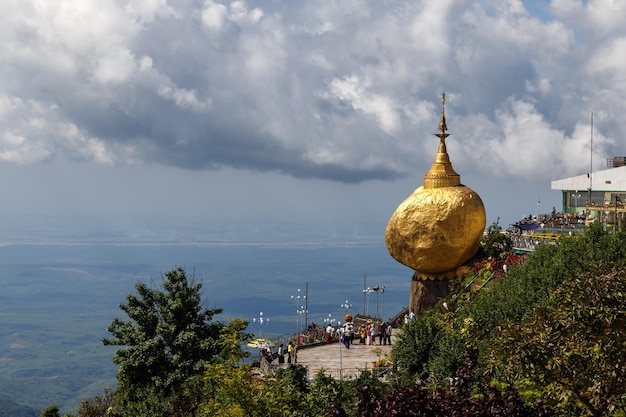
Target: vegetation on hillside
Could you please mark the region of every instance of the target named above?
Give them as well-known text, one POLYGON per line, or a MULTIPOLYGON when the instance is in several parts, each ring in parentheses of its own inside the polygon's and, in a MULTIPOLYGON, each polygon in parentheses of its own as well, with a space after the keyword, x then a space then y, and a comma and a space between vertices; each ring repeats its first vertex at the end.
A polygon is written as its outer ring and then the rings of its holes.
POLYGON ((425 416, 461 415, 468 416, 606 416, 623 416, 626 412, 626 307, 626 234, 610 234, 595 224, 583 234, 538 247, 534 253, 524 257, 513 255, 496 222, 489 229, 484 242, 488 258, 477 263, 468 276, 451 285, 453 297, 403 327, 393 347, 392 358, 397 369, 383 382, 367 371, 355 380, 338 381, 321 372, 312 382, 306 382, 306 370, 296 364, 280 370, 270 380, 259 375, 245 359, 247 353, 240 348, 251 336, 245 332, 247 323, 239 318, 223 324, 211 320, 216 311, 202 309, 198 285, 188 281, 182 268, 166 273, 161 291, 137 284, 137 295, 129 295, 122 307, 129 320, 114 319, 109 331, 115 336, 104 343, 120 346, 113 359, 119 364, 119 389, 84 401, 78 409, 78 417, 194 416, 355 416, 374 417, 390 415, 425 416))
POLYGON ((13 403, 14 402, 4 400, 0 400, 0 417, 37 417, 39 414, 37 410, 33 408, 13 403))
MULTIPOLYGON (((477 376, 495 386, 516 388, 528 404, 545 404, 561 415, 623 415, 626 408, 626 387, 624 383, 626 342, 625 329, 626 282, 625 275, 626 235, 608 233, 598 224, 591 226, 583 235, 561 240, 555 244, 540 245, 524 262, 509 268, 507 273, 475 293, 471 288, 454 302, 447 300, 454 308, 434 311, 415 320, 405 327, 393 351, 393 356, 399 366, 407 371, 405 378, 417 377, 427 382, 432 389, 446 389, 463 362, 463 352, 467 349, 478 349, 477 376)), ((486 262, 469 280, 492 274, 490 262, 486 262)), ((460 292, 467 288, 457 284, 454 288, 460 292)), ((509 256, 505 251, 498 256, 509 256)))
MULTIPOLYGON (((128 294, 126 303, 119 306, 128 317, 127 321, 116 317, 108 328, 113 337, 102 339, 105 345, 121 346, 115 352, 113 360, 119 367, 116 399, 127 415, 169 415, 174 411, 172 401, 164 403, 163 399, 171 398, 188 389, 193 389, 194 377, 201 375, 212 358, 220 352, 220 333, 225 325, 212 320, 215 315, 221 313, 221 309, 203 309, 200 293, 202 284, 189 279, 182 267, 165 273, 161 290, 152 288, 142 283, 135 284, 136 294, 128 294)), ((190 404, 183 404, 182 407, 195 408, 190 404)))

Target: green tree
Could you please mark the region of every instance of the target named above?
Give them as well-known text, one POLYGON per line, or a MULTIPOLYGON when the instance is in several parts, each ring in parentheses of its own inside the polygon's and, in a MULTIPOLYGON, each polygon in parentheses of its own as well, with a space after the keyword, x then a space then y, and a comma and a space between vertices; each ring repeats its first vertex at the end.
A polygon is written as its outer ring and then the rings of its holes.
POLYGON ((219 337, 223 324, 212 320, 215 315, 221 313, 221 309, 205 309, 201 302, 201 284, 188 279, 184 269, 179 268, 166 272, 160 289, 154 289, 143 283, 135 284, 136 294, 129 294, 120 308, 128 317, 127 321, 116 317, 107 329, 114 337, 102 339, 105 345, 120 346, 115 352, 113 361, 119 365, 117 399, 127 415, 167 415, 172 412, 171 405, 163 399, 170 399, 173 394, 182 389, 188 378, 204 373, 204 367, 221 349, 219 337))
POLYGON ((626 268, 622 265, 608 273, 577 278, 563 285, 553 293, 549 303, 537 306, 530 317, 520 324, 508 324, 496 340, 491 360, 494 366, 504 369, 511 380, 524 383, 539 392, 544 392, 544 400, 549 401, 560 407, 564 414, 603 416, 614 410, 626 411, 626 334, 624 330, 626 326, 626 268))
POLYGON ((466 354, 466 362, 460 366, 448 389, 429 390, 422 381, 418 380, 409 386, 391 391, 382 396, 372 396, 368 384, 358 387, 357 417, 416 416, 512 417, 510 416, 548 417, 552 415, 551 410, 542 406, 529 406, 523 403, 514 388, 509 387, 505 390, 501 391, 483 381, 476 384, 475 370, 478 355, 475 349, 469 349, 466 354))
POLYGON ((219 359, 233 366, 241 365, 246 358, 250 356, 249 352, 242 347, 253 338, 253 334, 245 332, 249 323, 240 317, 235 319, 230 319, 228 325, 223 327, 220 333, 221 347, 219 354, 219 359))
POLYGON ((109 388, 105 388, 102 395, 99 394, 92 398, 82 400, 78 407, 78 417, 103 417, 112 416, 116 408, 115 393, 109 388))
POLYGON ((432 310, 425 314, 417 317, 404 325, 392 349, 392 359, 399 367, 404 369, 420 378, 424 379, 428 377, 428 363, 432 356, 432 352, 439 334, 442 329, 442 324, 439 322, 436 311, 432 310))
MULTIPOLYGON (((453 377, 463 359, 463 350, 468 347, 479 348, 478 374, 486 375, 485 364, 500 329, 509 324, 520 324, 530 315, 536 306, 549 305, 554 302, 550 296, 560 286, 580 277, 592 275, 600 276, 626 257, 626 234, 609 234, 599 224, 594 224, 582 235, 562 239, 553 244, 540 245, 524 262, 509 270, 507 274, 467 297, 457 299, 453 311, 447 310, 440 315, 433 311, 405 326, 392 350, 392 356, 400 370, 398 382, 405 383, 418 377, 440 387, 446 387, 448 379, 453 377)), ((490 377, 500 379, 499 369, 492 366, 490 377)), ((491 232, 496 233, 497 223, 492 226, 491 232)))
POLYGON ((59 411, 59 407, 55 404, 52 405, 43 410, 40 417, 60 417, 59 411))
POLYGON ((204 416, 209 408, 208 415, 228 415, 227 408, 221 401, 231 392, 242 393, 249 389, 249 393, 244 395, 234 395, 237 400, 245 402, 252 397, 252 375, 249 364, 243 362, 250 354, 242 348, 252 338, 252 334, 244 332, 248 323, 240 318, 230 319, 228 325, 222 327, 220 334, 221 349, 217 357, 207 364, 203 375, 188 380, 183 390, 177 392, 173 402, 173 409, 181 415, 191 411, 193 416, 195 410, 201 409, 204 416), (240 387, 240 391, 232 387, 240 387), (217 408, 213 407, 217 404, 217 408))
POLYGON ((499 223, 499 218, 488 227, 483 240, 483 247, 486 255, 490 257, 496 258, 503 253, 510 252, 512 249, 512 241, 508 236, 502 233, 502 229, 499 223))
POLYGON ((226 362, 216 362, 207 366, 205 377, 210 393, 209 397, 199 408, 200 416, 213 417, 267 417, 312 416, 307 410, 306 395, 291 383, 294 375, 306 374, 306 369, 299 365, 290 365, 287 369, 295 372, 278 372, 275 379, 271 380, 261 378, 253 373, 250 364, 235 366, 226 362))

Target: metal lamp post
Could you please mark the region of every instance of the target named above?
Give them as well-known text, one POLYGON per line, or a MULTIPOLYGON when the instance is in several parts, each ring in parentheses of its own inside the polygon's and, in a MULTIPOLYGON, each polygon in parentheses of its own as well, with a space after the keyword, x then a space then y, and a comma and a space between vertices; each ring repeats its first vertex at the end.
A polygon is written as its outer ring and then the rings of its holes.
POLYGON ((255 323, 258 322, 259 324, 259 338, 262 338, 262 327, 264 323, 269 323, 269 318, 264 318, 263 316, 263 312, 260 312, 258 318, 253 318, 253 322, 255 323))
POLYGON ((292 295, 291 298, 295 302, 296 306, 296 331, 295 335, 297 336, 300 331, 300 315, 309 313, 308 312, 301 303, 306 301, 306 295, 300 296, 301 289, 298 288, 296 297, 292 295))
POLYGON ((380 319, 379 312, 379 300, 378 293, 379 295, 380 286, 375 286, 371 289, 376 292, 376 318, 379 319, 380 319))
POLYGON ((369 300, 370 296, 374 291, 372 288, 368 287, 362 291, 365 293, 363 294, 367 296, 367 299, 365 313, 366 316, 369 316, 369 300))
POLYGON ((619 195, 615 195, 615 203, 614 222, 614 231, 613 229, 614 234, 616 233, 618 225, 617 210, 618 206, 618 202, 621 203, 621 199, 619 195))
POLYGON ((297 313, 299 317, 298 322, 299 323, 298 334, 295 336, 299 336, 300 331, 302 328, 301 324, 300 326, 301 320, 300 322, 300 317, 303 316, 308 313, 306 309, 302 306, 301 307, 297 312, 297 313))
POLYGON ((539 222, 539 213, 541 201, 540 202, 540 197, 538 197, 537 206, 537 222, 539 222))
POLYGON ((326 328, 329 324, 330 325, 334 327, 334 324, 336 320, 337 319, 333 319, 331 314, 328 314, 328 317, 324 318, 324 323, 326 323, 326 328))
MULTIPOLYGON (((342 355, 342 347, 343 343, 339 342, 341 343, 338 343, 339 347, 340 363, 340 368, 339 372, 340 380, 341 382, 343 379, 343 374, 342 355)), ((339 326, 341 326, 341 322, 339 320, 338 325, 339 326)))
POLYGON ((340 306, 342 308, 346 310, 346 316, 349 312, 349 308, 353 307, 351 306, 353 305, 349 304, 348 300, 345 300, 345 303, 340 306))

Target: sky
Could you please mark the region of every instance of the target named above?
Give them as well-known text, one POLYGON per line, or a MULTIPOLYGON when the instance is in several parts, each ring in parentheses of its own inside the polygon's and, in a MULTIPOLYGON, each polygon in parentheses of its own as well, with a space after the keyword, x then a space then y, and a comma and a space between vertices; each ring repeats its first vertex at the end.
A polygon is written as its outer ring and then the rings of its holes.
POLYGON ((60 0, 53 2, 26 0, 0 0, 0 175, 1 181, 0 231, 35 230, 56 222, 65 229, 128 227, 144 222, 173 228, 205 224, 364 224, 381 233, 396 207, 420 185, 435 156, 442 95, 445 91, 449 156, 463 183, 482 196, 489 224, 499 218, 504 226, 524 216, 561 208, 561 193, 550 189, 550 181, 605 168, 607 158, 625 155, 626 103, 626 8, 620 0, 437 0, 260 0, 256 1, 178 0, 60 0))

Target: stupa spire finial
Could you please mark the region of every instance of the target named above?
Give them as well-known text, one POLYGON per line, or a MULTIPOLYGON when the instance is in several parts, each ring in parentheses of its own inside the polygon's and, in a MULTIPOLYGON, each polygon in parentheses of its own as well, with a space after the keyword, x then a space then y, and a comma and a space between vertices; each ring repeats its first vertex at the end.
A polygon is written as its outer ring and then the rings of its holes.
POLYGON ((438 150, 430 170, 424 175, 424 188, 436 188, 454 186, 460 185, 460 175, 455 172, 450 161, 446 148, 445 139, 450 136, 447 132, 447 127, 445 117, 445 93, 442 93, 441 104, 442 102, 442 109, 439 127, 439 133, 435 134, 440 140, 438 150))
POLYGON ((445 92, 442 93, 441 104, 442 108, 439 126, 439 133, 434 135, 438 137, 439 137, 441 141, 444 145, 445 147, 445 139, 450 135, 446 133, 447 129, 447 126, 445 116, 445 92))

